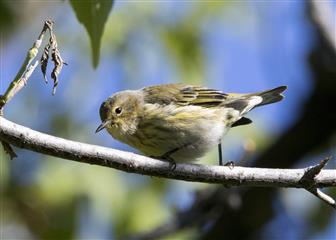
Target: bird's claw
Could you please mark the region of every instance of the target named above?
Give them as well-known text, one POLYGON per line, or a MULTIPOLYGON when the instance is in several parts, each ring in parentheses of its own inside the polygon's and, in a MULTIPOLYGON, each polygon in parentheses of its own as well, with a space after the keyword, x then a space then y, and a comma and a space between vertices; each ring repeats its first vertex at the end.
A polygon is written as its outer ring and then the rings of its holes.
POLYGON ((235 167, 235 163, 232 161, 230 161, 226 163, 225 162, 224 166, 228 166, 231 170, 235 167))
POLYGON ((151 156, 150 157, 158 159, 165 161, 169 163, 170 170, 173 171, 176 169, 176 164, 175 160, 168 155, 169 154, 165 154, 159 157, 151 156))
POLYGON ((174 171, 176 168, 176 164, 175 160, 171 157, 170 158, 170 154, 165 154, 160 158, 162 159, 168 162, 169 162, 169 166, 171 171, 174 171))

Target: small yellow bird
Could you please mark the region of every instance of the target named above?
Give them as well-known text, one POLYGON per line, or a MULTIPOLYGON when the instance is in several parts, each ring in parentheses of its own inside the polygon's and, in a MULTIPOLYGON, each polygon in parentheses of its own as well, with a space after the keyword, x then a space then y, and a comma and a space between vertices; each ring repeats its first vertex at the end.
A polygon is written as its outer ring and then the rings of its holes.
POLYGON ((243 116, 248 112, 256 107, 277 102, 283 99, 282 92, 286 90, 287 86, 281 86, 270 90, 249 94, 227 94, 217 90, 185 84, 163 84, 143 88, 138 90, 128 90, 115 93, 102 103, 99 111, 102 122, 95 132, 98 132, 105 128, 114 138, 139 150, 146 155, 171 162, 175 169, 175 162, 191 162, 201 157, 214 146, 221 144, 222 138, 230 127, 248 124, 253 121, 243 116))

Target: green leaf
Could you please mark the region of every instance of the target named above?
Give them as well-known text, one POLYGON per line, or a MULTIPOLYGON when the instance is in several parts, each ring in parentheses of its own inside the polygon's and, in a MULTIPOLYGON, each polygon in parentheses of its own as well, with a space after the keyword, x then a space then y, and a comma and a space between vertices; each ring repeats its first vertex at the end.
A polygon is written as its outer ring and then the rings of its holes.
POLYGON ((114 0, 70 0, 71 5, 76 15, 79 22, 83 24, 86 29, 90 39, 92 50, 92 59, 94 68, 98 67, 99 60, 101 40, 103 34, 104 28, 106 22, 113 4, 114 0))

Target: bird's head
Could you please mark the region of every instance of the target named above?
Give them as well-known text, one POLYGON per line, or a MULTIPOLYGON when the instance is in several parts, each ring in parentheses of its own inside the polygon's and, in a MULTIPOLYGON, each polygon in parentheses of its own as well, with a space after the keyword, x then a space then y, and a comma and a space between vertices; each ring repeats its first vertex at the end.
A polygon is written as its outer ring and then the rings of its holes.
POLYGON ((115 94, 111 96, 105 101, 101 104, 99 112, 102 122, 96 130, 96 133, 106 128, 106 129, 113 137, 118 138, 117 136, 124 135, 129 135, 133 134, 136 130, 139 119, 138 119, 141 113, 141 95, 136 91, 123 91, 115 94))

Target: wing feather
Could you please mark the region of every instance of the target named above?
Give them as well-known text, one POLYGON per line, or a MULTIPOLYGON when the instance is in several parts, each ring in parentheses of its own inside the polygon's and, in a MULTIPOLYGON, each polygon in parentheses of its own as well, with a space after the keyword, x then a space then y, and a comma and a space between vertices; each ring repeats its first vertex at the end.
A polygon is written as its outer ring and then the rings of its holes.
POLYGON ((167 105, 172 103, 183 106, 190 105, 202 106, 207 107, 214 107, 219 105, 223 103, 227 99, 228 95, 220 91, 214 89, 210 89, 202 87, 183 84, 167 84, 163 85, 159 85, 143 88, 142 90, 145 94, 144 100, 148 103, 153 103, 167 105))

